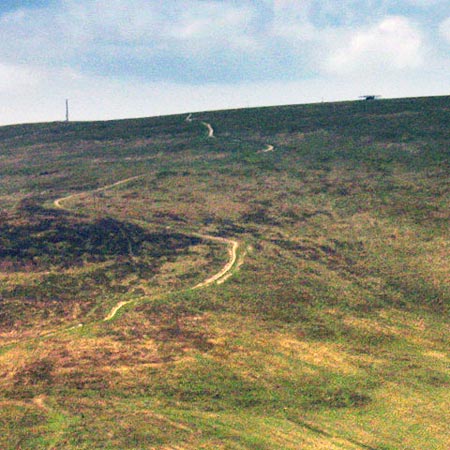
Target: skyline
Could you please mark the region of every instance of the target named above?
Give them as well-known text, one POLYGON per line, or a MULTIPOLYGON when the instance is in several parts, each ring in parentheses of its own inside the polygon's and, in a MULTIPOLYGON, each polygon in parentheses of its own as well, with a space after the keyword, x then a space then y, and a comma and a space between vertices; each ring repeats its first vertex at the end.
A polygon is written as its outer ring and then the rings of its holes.
POLYGON ((72 120, 100 120, 150 116, 229 108, 357 99, 359 95, 378 94, 386 98, 450 94, 450 7, 442 0, 372 0, 316 1, 271 0, 249 1, 172 0, 170 4, 152 0, 37 0, 21 1, 5 0, 0 6, 0 98, 2 104, 0 124, 65 120, 65 98, 70 99, 72 120))

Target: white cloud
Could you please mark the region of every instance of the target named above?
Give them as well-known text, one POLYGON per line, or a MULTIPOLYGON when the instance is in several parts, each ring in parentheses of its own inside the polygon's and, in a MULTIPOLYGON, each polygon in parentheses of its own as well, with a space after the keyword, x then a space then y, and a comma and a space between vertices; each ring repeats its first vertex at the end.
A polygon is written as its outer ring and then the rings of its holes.
POLYGON ((437 5, 446 4, 448 0, 402 0, 403 4, 415 6, 423 8, 429 8, 434 7, 437 5))
POLYGON ((151 0, 65 0, 59 4, 54 4, 36 11, 23 8, 0 18, 0 40, 9 44, 0 47, 0 59, 14 61, 19 57, 22 62, 55 67, 73 66, 87 73, 102 75, 137 77, 149 80, 166 79, 183 80, 181 68, 217 80, 231 70, 237 76, 236 62, 241 63, 245 74, 245 62, 265 55, 266 40, 261 37, 257 14, 258 9, 248 1, 240 4, 215 0, 198 1, 178 0, 168 3, 151 0), (208 71, 214 66, 214 71, 208 71))
POLYGON ((440 23, 439 30, 442 37, 450 44, 450 17, 447 18, 447 19, 440 23))
POLYGON ((333 50, 326 64, 326 69, 333 73, 343 74, 358 71, 374 71, 378 73, 395 70, 410 69, 419 67, 423 60, 423 40, 420 30, 411 23, 407 18, 398 16, 384 18, 380 23, 367 29, 348 34, 349 43, 345 46, 340 45, 333 50))
POLYGON ((68 38, 72 38, 74 44, 81 46, 87 43, 92 43, 99 39, 113 41, 120 40, 132 42, 140 39, 154 27, 153 15, 151 9, 141 2, 134 1, 135 7, 127 8, 126 3, 120 0, 95 0, 90 2, 82 1, 65 0, 61 8, 55 10, 56 20, 61 25, 68 38))
POLYGON ((274 0, 273 9, 274 18, 271 32, 273 36, 278 36, 289 40, 300 41, 308 41, 316 37, 317 31, 316 29, 310 21, 309 17, 310 1, 300 2, 294 0, 274 0))
POLYGON ((32 70, 31 68, 17 65, 0 63, 0 91, 6 91, 10 92, 20 91, 35 86, 41 79, 41 75, 38 70, 32 70))
POLYGON ((181 12, 177 18, 174 28, 176 30, 180 33, 174 36, 177 38, 208 38, 224 32, 239 33, 244 33, 247 25, 252 18, 252 10, 244 6, 228 6, 215 2, 203 2, 205 3, 186 5, 186 9, 181 12))

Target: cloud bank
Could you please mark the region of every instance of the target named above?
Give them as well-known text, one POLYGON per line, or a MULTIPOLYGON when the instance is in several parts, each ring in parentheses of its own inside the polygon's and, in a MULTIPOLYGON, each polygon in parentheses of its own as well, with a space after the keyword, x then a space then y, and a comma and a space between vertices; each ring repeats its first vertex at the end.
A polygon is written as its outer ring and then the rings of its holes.
MULTIPOLYGON (((417 95, 420 86, 424 95, 444 93, 450 86, 444 72, 449 70, 450 19, 446 2, 413 0, 386 1, 382 0, 253 0, 173 0, 166 2, 150 0, 59 0, 34 2, 30 0, 0 13, 0 81, 0 98, 26 103, 20 92, 28 98, 49 96, 56 101, 57 96, 85 98, 95 90, 105 104, 109 102, 104 96, 118 87, 129 95, 121 100, 128 116, 134 113, 147 115, 192 109, 243 106, 250 104, 264 104, 264 92, 250 93, 252 89, 278 88, 280 104, 288 97, 295 102, 330 99, 329 85, 342 95, 349 95, 353 83, 354 96, 374 85, 379 86, 380 75, 385 81, 378 92, 386 95, 397 84, 399 95, 417 95), (145 111, 140 106, 138 91, 154 94, 156 100, 145 111), (317 92, 291 91, 290 98, 287 91, 294 86, 316 86, 317 92), (201 94, 214 88, 216 93, 208 100, 201 94), (244 95, 240 102, 232 92, 244 95), (406 92, 405 87, 415 85, 416 89, 406 92), (226 99, 220 95, 221 90, 228 92, 226 99)), ((78 117, 82 119, 95 115, 95 107, 91 106, 78 117)), ((53 117, 51 107, 45 115, 43 107, 39 110, 43 120, 53 117)), ((10 114, 0 118, 3 123, 19 118, 10 114)), ((105 118, 103 111, 97 107, 98 117, 105 118)), ((24 115, 23 120, 36 120, 34 116, 24 115)), ((271 94, 266 103, 276 101, 271 94)))

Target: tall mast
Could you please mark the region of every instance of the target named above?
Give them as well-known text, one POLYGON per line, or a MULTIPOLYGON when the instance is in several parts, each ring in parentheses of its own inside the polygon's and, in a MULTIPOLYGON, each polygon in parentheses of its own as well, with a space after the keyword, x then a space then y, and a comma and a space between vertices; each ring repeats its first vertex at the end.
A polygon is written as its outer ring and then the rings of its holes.
POLYGON ((69 101, 70 100, 66 99, 66 122, 69 122, 69 101))

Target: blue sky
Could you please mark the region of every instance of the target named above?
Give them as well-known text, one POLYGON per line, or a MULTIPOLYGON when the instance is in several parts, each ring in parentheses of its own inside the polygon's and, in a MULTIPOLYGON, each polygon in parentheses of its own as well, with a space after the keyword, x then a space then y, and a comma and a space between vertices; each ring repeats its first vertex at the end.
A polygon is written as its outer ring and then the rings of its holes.
POLYGON ((34 121, 58 120, 64 118, 64 99, 70 98, 72 118, 82 120, 134 117, 224 108, 351 99, 369 93, 392 97, 450 94, 450 6, 447 0, 204 0, 34 0, 24 1, 2 0, 0 7, 0 124, 34 121))

